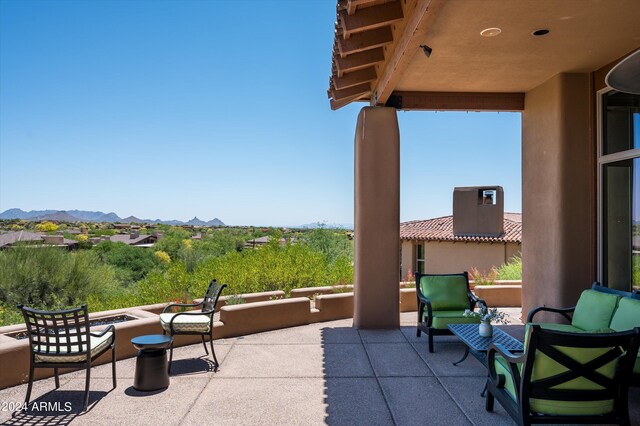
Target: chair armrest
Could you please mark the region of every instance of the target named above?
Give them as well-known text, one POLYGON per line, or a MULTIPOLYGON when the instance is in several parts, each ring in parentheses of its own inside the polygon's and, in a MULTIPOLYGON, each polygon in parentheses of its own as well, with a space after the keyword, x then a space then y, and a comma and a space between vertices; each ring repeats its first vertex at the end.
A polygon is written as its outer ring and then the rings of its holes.
POLYGON ((487 366, 489 373, 490 380, 494 381, 497 387, 504 387, 506 380, 502 375, 498 375, 495 369, 495 360, 496 354, 502 356, 508 363, 514 383, 516 391, 519 400, 519 391, 521 378, 520 377, 520 371, 518 368, 518 364, 523 364, 526 359, 526 354, 522 354, 517 356, 512 353, 501 344, 491 343, 487 352, 487 366))
POLYGON ((102 331, 101 331, 97 333, 90 332, 90 335, 94 337, 101 337, 105 335, 109 331, 113 333, 114 339, 116 331, 115 328, 113 324, 106 326, 102 331))
POLYGON ((199 306, 203 304, 203 302, 196 302, 198 303, 189 304, 173 303, 168 305, 163 309, 162 313, 165 313, 172 308, 179 307, 195 307, 199 306))
POLYGON ((472 310, 475 308, 476 304, 480 306, 485 306, 483 307, 488 308, 485 301, 484 300, 479 298, 469 289, 468 292, 468 296, 470 303, 470 309, 472 310))
POLYGON ((427 327, 430 327, 432 322, 432 306, 430 300, 417 291, 416 293, 418 298, 418 322, 422 322, 424 312, 424 308, 427 307, 427 327))
POLYGON ((566 319, 571 322, 572 318, 567 314, 575 312, 575 306, 566 308, 555 308, 540 306, 535 308, 530 311, 527 317, 527 323, 533 322, 533 318, 538 312, 545 311, 549 312, 558 313, 562 315, 566 319))

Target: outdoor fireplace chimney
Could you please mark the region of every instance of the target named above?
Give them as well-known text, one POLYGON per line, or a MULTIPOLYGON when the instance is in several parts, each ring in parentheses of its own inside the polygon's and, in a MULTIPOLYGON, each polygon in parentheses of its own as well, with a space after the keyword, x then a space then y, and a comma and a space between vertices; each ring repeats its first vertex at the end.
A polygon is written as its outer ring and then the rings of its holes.
POLYGON ((454 188, 453 202, 453 233, 457 236, 475 236, 498 237, 504 233, 504 195, 502 186, 486 186, 484 187, 458 187, 454 188))

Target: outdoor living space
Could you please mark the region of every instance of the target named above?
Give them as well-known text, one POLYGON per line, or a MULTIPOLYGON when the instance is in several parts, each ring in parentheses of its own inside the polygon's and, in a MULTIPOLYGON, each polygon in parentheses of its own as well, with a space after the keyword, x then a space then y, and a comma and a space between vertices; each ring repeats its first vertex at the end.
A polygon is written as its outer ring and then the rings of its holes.
MULTIPOLYGON (((34 386, 33 400, 42 404, 43 410, 14 413, 2 410, 0 421, 10 425, 63 424, 201 424, 204 418, 210 424, 312 424, 424 424, 426 418, 432 424, 479 425, 514 424, 501 405, 496 404, 493 414, 486 412, 481 394, 486 381, 486 370, 473 356, 456 366, 451 365, 461 357, 464 346, 453 336, 437 336, 434 353, 428 353, 426 337, 417 338, 415 332, 416 312, 401 313, 401 330, 366 330, 354 328, 352 318, 314 324, 214 341, 221 368, 215 372, 200 343, 175 349, 170 386, 164 391, 145 393, 133 390, 135 357, 117 362, 118 387, 112 390, 110 365, 106 364, 92 369, 90 405, 86 412, 81 412, 84 381, 84 371, 62 375, 60 389, 54 390, 53 378, 37 381, 34 386), (69 401, 72 408, 68 411, 64 408, 69 401)), ((0 391, 0 400, 4 404, 23 401, 27 385, 20 385, 0 391)), ((640 388, 631 388, 629 398, 632 425, 640 423, 640 388)), ((510 329, 521 328, 519 308, 501 308, 511 319, 510 329)))

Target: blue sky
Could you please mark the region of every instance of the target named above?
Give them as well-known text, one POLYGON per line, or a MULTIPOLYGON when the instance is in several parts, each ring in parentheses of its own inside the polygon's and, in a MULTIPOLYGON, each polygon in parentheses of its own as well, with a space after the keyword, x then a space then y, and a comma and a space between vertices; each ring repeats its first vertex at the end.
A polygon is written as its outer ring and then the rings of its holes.
MULTIPOLYGON (((0 5, 0 212, 9 208, 113 211, 122 216, 187 220, 195 216, 207 220, 217 217, 231 225, 295 225, 320 221, 353 224, 353 140, 357 113, 364 104, 355 104, 331 112, 327 95, 336 0, 299 1, 25 1, 1 0, 0 5)), ((521 119, 518 113, 469 113, 399 112, 401 139, 401 220, 412 220, 451 214, 454 186, 503 185, 506 211, 521 211, 521 119)))

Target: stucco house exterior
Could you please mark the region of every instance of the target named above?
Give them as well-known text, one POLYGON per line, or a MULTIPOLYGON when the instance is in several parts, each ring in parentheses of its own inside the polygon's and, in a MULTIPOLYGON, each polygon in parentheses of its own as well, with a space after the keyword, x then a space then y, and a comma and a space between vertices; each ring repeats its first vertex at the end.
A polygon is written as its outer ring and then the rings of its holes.
POLYGON ((453 231, 453 215, 430 219, 405 222, 400 224, 401 255, 401 273, 403 281, 408 281, 408 274, 423 273, 455 273, 463 271, 468 271, 475 267, 480 271, 489 271, 493 266, 498 267, 514 257, 520 255, 522 244, 522 215, 518 213, 504 213, 504 232, 500 237, 484 236, 473 236, 455 235, 453 231))

